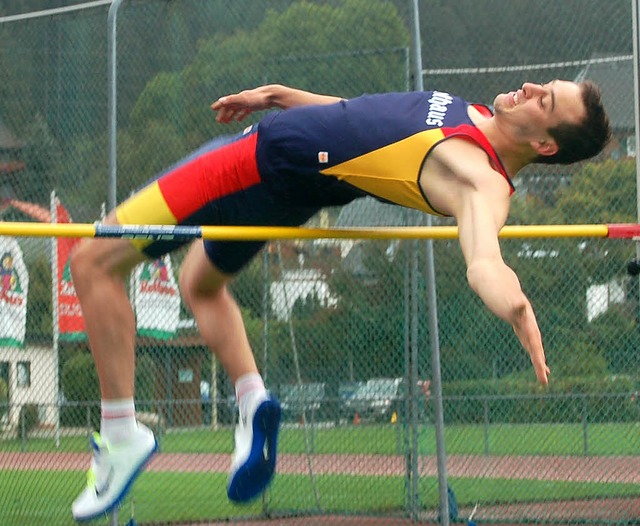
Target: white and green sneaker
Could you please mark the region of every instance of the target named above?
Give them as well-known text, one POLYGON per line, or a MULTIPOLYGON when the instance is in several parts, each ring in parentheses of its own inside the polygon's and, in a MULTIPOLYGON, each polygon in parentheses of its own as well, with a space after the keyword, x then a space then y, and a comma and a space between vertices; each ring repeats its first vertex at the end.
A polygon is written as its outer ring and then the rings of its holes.
POLYGON ((138 423, 138 429, 132 439, 124 443, 111 445, 96 432, 89 438, 93 453, 93 458, 91 466, 87 474, 87 487, 74 502, 72 506, 72 513, 75 520, 80 522, 88 521, 109 513, 120 504, 127 494, 135 480, 150 459, 157 450, 157 442, 152 432, 144 425, 138 423))

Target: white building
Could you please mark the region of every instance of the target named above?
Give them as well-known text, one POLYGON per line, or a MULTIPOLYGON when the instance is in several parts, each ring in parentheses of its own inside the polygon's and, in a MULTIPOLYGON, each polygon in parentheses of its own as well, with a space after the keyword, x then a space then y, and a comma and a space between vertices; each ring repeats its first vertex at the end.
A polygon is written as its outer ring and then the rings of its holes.
POLYGON ((282 280, 271 283, 270 288, 272 303, 272 311, 278 320, 289 320, 293 306, 298 299, 304 299, 309 296, 313 296, 317 297, 323 307, 331 307, 337 305, 337 299, 331 295, 328 285, 319 271, 315 269, 297 269, 284 271, 282 280))
POLYGON ((8 390, 9 412, 3 418, 3 427, 7 424, 12 428, 18 427, 19 423, 20 411, 23 405, 28 404, 38 405, 39 424, 55 426, 58 418, 58 408, 56 401, 56 359, 52 347, 36 347, 31 346, 23 348, 0 348, 0 368, 8 377, 8 390))

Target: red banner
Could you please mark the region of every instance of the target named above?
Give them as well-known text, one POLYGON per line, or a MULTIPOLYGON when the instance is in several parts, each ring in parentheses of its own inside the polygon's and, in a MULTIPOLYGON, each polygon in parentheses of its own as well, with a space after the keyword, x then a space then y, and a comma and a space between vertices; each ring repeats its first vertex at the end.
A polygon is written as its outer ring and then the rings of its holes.
MULTIPOLYGON (((68 341, 85 339, 85 325, 79 301, 77 297, 70 270, 70 256, 72 248, 81 240, 78 238, 57 238, 57 252, 58 266, 57 270, 58 312, 58 323, 60 339, 68 341)), ((56 197, 56 223, 72 223, 71 219, 67 211, 56 197)))

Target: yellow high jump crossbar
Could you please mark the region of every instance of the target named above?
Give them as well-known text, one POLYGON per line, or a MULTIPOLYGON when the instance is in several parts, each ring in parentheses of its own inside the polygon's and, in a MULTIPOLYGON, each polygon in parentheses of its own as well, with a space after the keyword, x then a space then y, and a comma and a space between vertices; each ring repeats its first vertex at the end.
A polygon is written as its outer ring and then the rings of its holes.
MULTIPOLYGON (((303 239, 455 239, 458 235, 458 228, 452 226, 337 228, 274 227, 254 226, 122 225, 114 225, 74 223, 61 223, 5 222, 0 221, 0 236, 40 237, 101 238, 118 238, 161 241, 187 241, 193 239, 247 241, 252 240, 303 239)), ((640 224, 630 223, 626 224, 528 225, 505 226, 500 233, 500 238, 599 238, 640 239, 640 224)))

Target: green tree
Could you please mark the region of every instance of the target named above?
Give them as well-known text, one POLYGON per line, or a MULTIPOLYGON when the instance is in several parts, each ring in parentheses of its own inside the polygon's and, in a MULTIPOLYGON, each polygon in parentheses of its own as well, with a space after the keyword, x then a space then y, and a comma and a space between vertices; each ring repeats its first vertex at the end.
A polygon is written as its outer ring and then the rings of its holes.
MULTIPOLYGON (((635 221, 637 212, 635 161, 631 159, 618 161, 608 160, 601 163, 587 163, 581 171, 573 176, 570 185, 561 191, 554 212, 563 224, 599 223, 626 223, 635 221)), ((579 268, 583 268, 593 283, 605 283, 624 272, 627 262, 632 256, 633 248, 630 244, 598 239, 585 239, 580 244, 580 249, 572 264, 579 268)))
POLYGON ((193 60, 178 73, 160 73, 148 83, 139 97, 131 116, 134 130, 146 129, 149 121, 158 120, 171 123, 183 137, 187 148, 194 148, 212 136, 233 131, 245 125, 225 126, 218 125, 208 107, 220 95, 269 82, 283 82, 307 89, 349 96, 368 91, 405 90, 407 81, 405 49, 409 41, 409 34, 393 4, 387 1, 344 0, 334 5, 319 5, 309 2, 296 2, 283 12, 271 10, 259 26, 233 32, 220 32, 201 42, 193 60), (370 31, 373 23, 381 30, 370 31), (368 21, 366 28, 361 22, 363 18, 368 21))
POLYGON ((37 114, 27 130, 27 146, 24 151, 24 159, 27 167, 26 172, 21 178, 16 190, 21 199, 48 206, 50 193, 61 167, 60 147, 42 115, 37 114))
POLYGON ((299 297, 294 303, 292 307, 292 311, 291 315, 298 320, 307 320, 311 318, 323 309, 322 303, 316 292, 307 295, 299 297))
POLYGON ((79 347, 69 352, 69 357, 62 366, 60 381, 62 392, 68 402, 78 402, 82 404, 77 406, 73 404, 64 408, 61 417, 62 424, 72 426, 87 425, 87 407, 89 407, 90 423, 97 430, 99 426, 100 410, 99 402, 100 394, 97 374, 92 355, 86 350, 82 351, 79 347))
POLYGON ((335 349, 339 359, 335 371, 341 380, 365 380, 373 376, 395 377, 403 375, 405 322, 404 287, 404 251, 400 250, 395 259, 390 259, 387 253, 388 242, 368 242, 360 244, 364 252, 361 272, 355 273, 344 266, 334 270, 329 279, 329 285, 333 295, 339 299, 336 307, 327 318, 326 333, 336 335, 335 349))
POLYGON ((74 221, 78 222, 87 221, 94 221, 100 218, 101 206, 105 202, 108 192, 108 164, 106 160, 107 143, 105 134, 97 134, 94 138, 84 137, 73 141, 63 152, 63 162, 65 169, 61 174, 54 188, 62 202, 72 215, 74 221))
POLYGON ((0 422, 8 410, 8 387, 7 383, 4 378, 0 378, 0 422))
POLYGON ((162 120, 151 120, 146 123, 145 132, 140 135, 129 133, 119 134, 122 141, 118 149, 123 152, 119 159, 118 182, 118 201, 124 200, 135 190, 145 184, 153 177, 175 163, 182 155, 184 151, 184 144, 180 134, 172 124, 162 120))
POLYGON ((51 265, 49 259, 44 255, 40 254, 35 258, 27 263, 30 278, 27 305, 26 336, 28 340, 36 342, 50 341, 52 337, 52 298, 51 265))
POLYGON ((630 374, 636 376, 640 375, 640 356, 638 352, 640 345, 640 333, 637 321, 637 317, 633 315, 635 305, 631 306, 622 304, 610 309, 591 323, 587 336, 597 349, 602 349, 608 370, 616 374, 630 374))
MULTIPOLYGON (((249 310, 252 317, 260 319, 264 314, 263 298, 265 291, 265 281, 270 279, 264 275, 262 257, 257 257, 231 282, 230 289, 241 308, 249 310)), ((267 305, 270 305, 270 294, 267 281, 267 305)))
POLYGON ((28 96, 30 89, 27 76, 21 71, 26 65, 20 60, 16 60, 15 51, 19 46, 18 42, 9 31, 0 31, 0 71, 2 71, 2 82, 0 82, 0 119, 16 133, 21 135, 29 118, 33 113, 33 108, 28 96))

